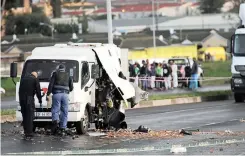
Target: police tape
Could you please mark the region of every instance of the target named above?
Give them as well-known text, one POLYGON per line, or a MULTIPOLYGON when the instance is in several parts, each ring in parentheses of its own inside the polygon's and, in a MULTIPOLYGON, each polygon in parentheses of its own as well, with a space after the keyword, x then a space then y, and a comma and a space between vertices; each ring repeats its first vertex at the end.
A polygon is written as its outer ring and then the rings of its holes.
MULTIPOLYGON (((157 82, 161 82, 172 81, 170 82, 174 81, 172 77, 153 77, 155 78, 149 77, 129 77, 130 80, 146 81, 157 82)), ((197 80, 199 81, 207 81, 222 80, 228 80, 232 78, 230 77, 202 77, 197 80)), ((179 77, 178 80, 178 82, 184 82, 188 80, 189 81, 196 81, 191 77, 179 77)))
POLYGON ((235 144, 240 143, 244 143, 245 141, 244 137, 243 139, 229 139, 225 140, 208 142, 209 141, 202 142, 186 145, 176 144, 165 146, 167 145, 149 146, 142 147, 136 148, 124 148, 112 149, 108 149, 88 150, 79 150, 59 151, 48 151, 32 152, 12 153, 7 153, 7 155, 75 155, 94 154, 109 154, 128 153, 142 152, 159 151, 164 151, 168 150, 170 152, 175 148, 180 148, 180 147, 188 149, 188 148, 207 147, 220 145, 235 144))

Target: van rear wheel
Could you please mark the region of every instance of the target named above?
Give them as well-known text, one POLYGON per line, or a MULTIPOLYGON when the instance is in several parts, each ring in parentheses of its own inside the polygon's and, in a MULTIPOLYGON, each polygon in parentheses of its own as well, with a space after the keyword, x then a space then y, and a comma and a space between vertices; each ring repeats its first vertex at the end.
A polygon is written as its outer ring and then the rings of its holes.
POLYGON ((86 134, 88 130, 89 124, 89 118, 87 109, 85 109, 84 115, 84 119, 83 117, 80 122, 79 120, 76 124, 76 130, 78 134, 83 135, 81 134, 86 134))

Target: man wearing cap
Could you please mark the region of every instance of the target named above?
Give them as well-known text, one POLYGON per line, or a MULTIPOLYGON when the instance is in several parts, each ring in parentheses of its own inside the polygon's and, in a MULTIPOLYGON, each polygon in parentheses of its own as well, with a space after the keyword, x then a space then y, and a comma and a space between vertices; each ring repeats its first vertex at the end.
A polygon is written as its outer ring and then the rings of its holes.
POLYGON ((35 115, 34 117, 35 104, 34 97, 36 93, 36 95, 39 101, 40 105, 42 104, 42 100, 40 84, 38 78, 37 80, 38 74, 38 73, 34 71, 31 74, 21 78, 19 90, 19 101, 20 103, 22 116, 23 120, 22 125, 23 123, 24 133, 26 139, 31 139, 29 138, 33 137, 33 122, 35 115))
MULTIPOLYGON (((68 98, 69 93, 73 90, 73 80, 65 70, 65 66, 61 64, 60 66, 59 64, 58 70, 55 72, 53 74, 50 81, 47 94, 47 98, 51 93, 53 94, 52 99, 52 106, 51 110, 52 114, 52 121, 53 123, 52 132, 54 135, 57 131, 58 126, 60 129, 61 134, 63 135, 67 126, 68 108, 68 104, 69 96, 68 98), (61 110, 61 114, 60 112, 61 110)), ((47 100, 48 102, 48 97, 47 100)))

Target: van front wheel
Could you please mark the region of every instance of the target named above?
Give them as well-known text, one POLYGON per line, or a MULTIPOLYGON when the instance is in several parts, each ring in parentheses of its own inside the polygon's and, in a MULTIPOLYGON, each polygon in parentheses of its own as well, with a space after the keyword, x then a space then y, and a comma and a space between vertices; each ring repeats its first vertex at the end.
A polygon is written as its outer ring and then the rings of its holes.
POLYGON ((83 117, 80 122, 79 120, 76 124, 76 129, 77 133, 81 135, 82 134, 86 134, 88 130, 89 124, 89 118, 87 109, 85 109, 84 115, 84 119, 83 117))

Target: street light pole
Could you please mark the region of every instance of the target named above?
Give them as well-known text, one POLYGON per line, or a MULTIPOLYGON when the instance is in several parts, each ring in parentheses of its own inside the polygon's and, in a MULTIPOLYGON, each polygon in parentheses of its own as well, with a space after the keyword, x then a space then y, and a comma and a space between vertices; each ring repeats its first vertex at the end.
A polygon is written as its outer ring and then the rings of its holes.
POLYGON ((107 0, 107 20, 108 34, 108 42, 109 44, 113 44, 113 37, 112 30, 113 32, 112 27, 112 19, 111 4, 111 0, 107 0))
POLYGON ((155 35, 156 37, 155 32, 155 5, 154 0, 152 0, 152 26, 153 30, 152 28, 153 34, 153 40, 154 54, 154 58, 156 58, 156 44, 155 35))

